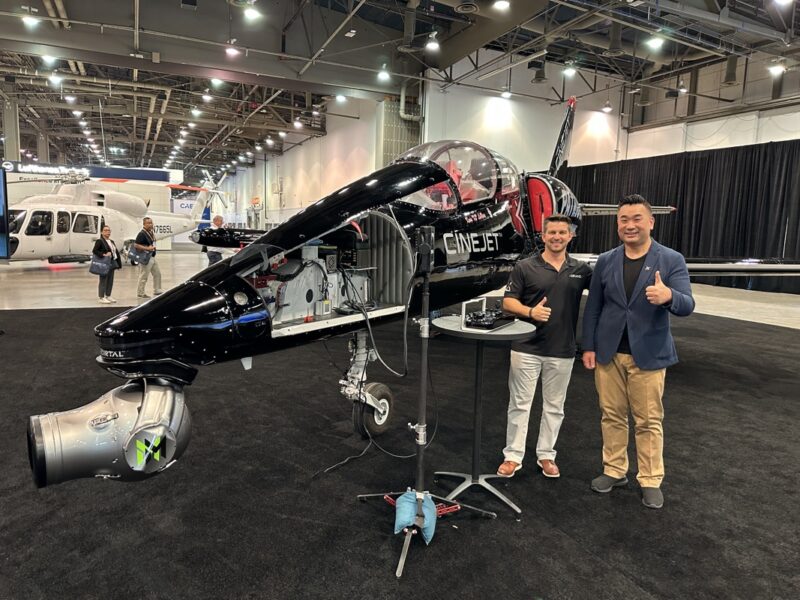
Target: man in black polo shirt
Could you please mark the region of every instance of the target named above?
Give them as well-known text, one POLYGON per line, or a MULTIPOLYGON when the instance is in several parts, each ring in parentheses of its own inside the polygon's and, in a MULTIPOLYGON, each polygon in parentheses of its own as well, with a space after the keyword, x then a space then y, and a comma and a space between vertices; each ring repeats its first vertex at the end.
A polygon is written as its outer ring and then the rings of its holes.
POLYGON ((137 292, 137 298, 150 298, 145 292, 145 288, 149 275, 153 274, 154 295, 158 295, 162 293, 161 286, 161 274, 159 266, 156 259, 156 244, 153 221, 150 217, 143 218, 143 227, 137 236, 134 242, 135 249, 140 252, 145 251, 150 252, 150 258, 147 264, 138 264, 139 274, 137 292))
POLYGON ((586 264, 568 256, 566 249, 574 235, 569 217, 554 215, 544 220, 542 237, 545 247, 541 254, 520 261, 513 270, 504 296, 503 309, 524 320, 531 321, 538 328, 530 339, 512 344, 509 378, 509 401, 506 446, 503 451, 504 461, 497 470, 498 476, 511 477, 521 468, 524 457, 529 419, 536 386, 541 374, 543 385, 543 409, 537 445, 537 463, 546 477, 559 477, 560 473, 555 461, 555 445, 564 415, 564 405, 576 352, 576 328, 582 292, 589 287, 592 271, 586 264))

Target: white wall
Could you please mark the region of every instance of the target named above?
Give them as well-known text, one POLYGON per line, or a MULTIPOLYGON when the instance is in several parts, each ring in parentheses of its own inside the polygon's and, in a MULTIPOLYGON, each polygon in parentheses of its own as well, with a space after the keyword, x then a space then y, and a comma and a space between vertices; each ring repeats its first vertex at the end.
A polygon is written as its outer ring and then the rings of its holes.
MULTIPOLYGON (((442 92, 438 84, 427 84, 423 140, 466 139, 493 149, 510 160, 521 170, 545 170, 549 165, 564 115, 565 105, 546 100, 555 97, 551 88, 561 89, 563 77, 560 66, 546 65, 548 81, 541 83, 531 83, 534 71, 522 65, 510 69, 512 98, 505 100, 498 95, 508 84, 509 70, 479 82, 473 75, 462 82, 471 86, 479 86, 484 89, 455 85, 442 92)), ((599 91, 578 100, 569 164, 576 165, 615 160, 619 125, 619 94, 606 90, 606 84, 612 82, 587 76, 590 83, 599 91), (614 109, 609 115, 600 111, 607 99, 614 109)), ((577 75, 565 80, 565 96, 590 94, 592 90, 577 75)), ((472 63, 465 59, 454 66, 454 78, 472 69, 472 63)), ((619 141, 624 155, 625 135, 620 135, 619 141)), ((488 58, 498 53, 487 53, 488 58)))
MULTIPOLYGON (((302 208, 337 190, 352 181, 367 175, 375 170, 376 152, 377 102, 350 98, 344 103, 330 105, 327 120, 327 136, 306 140, 302 145, 286 151, 282 156, 271 159, 267 164, 269 186, 266 196, 267 222, 281 222, 302 208)), ((301 141, 302 137, 295 134, 288 134, 286 141, 301 141)))

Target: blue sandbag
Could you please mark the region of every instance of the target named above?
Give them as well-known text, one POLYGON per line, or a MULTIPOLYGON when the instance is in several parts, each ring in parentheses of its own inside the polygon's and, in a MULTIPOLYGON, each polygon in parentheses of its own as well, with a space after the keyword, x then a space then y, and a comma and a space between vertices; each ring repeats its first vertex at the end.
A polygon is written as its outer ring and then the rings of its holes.
MULTIPOLYGON (((416 517, 417 507, 416 493, 413 491, 407 491, 397 498, 396 505, 395 530, 395 534, 400 533, 406 527, 413 526, 416 517)), ((424 524, 421 532, 426 544, 429 544, 434 535, 437 517, 436 512, 436 507, 430 494, 425 492, 422 505, 424 518, 424 524)))

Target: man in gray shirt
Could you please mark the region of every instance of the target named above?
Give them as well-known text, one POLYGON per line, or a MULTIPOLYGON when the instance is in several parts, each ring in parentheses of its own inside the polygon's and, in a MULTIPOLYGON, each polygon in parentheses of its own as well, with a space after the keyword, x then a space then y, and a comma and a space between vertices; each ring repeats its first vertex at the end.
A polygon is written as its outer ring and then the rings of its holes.
POLYGON ((556 452, 554 448, 563 419, 565 398, 576 354, 576 327, 582 293, 590 284, 592 271, 586 264, 570 257, 565 250, 574 236, 570 219, 562 215, 554 215, 544 220, 542 237, 545 247, 542 253, 520 261, 513 270, 504 296, 503 309, 524 320, 532 321, 537 328, 533 336, 526 341, 512 343, 509 378, 509 399, 507 434, 504 461, 497 470, 498 476, 511 477, 521 468, 524 456, 531 406, 540 374, 543 382, 543 409, 537 445, 537 463, 546 477, 560 477, 560 472, 555 462, 556 452))

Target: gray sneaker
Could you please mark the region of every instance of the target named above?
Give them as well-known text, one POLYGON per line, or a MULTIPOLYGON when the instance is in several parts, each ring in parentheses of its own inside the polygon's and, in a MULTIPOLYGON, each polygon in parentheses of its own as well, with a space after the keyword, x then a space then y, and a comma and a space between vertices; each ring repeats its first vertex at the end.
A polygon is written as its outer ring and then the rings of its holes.
POLYGON ((608 493, 615 487, 621 487, 627 485, 628 482, 627 477, 623 476, 622 478, 615 478, 604 474, 592 480, 591 485, 591 489, 596 492, 603 493, 608 493))
POLYGON ((644 505, 649 508, 656 509, 662 508, 664 501, 663 494, 659 488, 647 487, 642 487, 642 501, 644 505))

